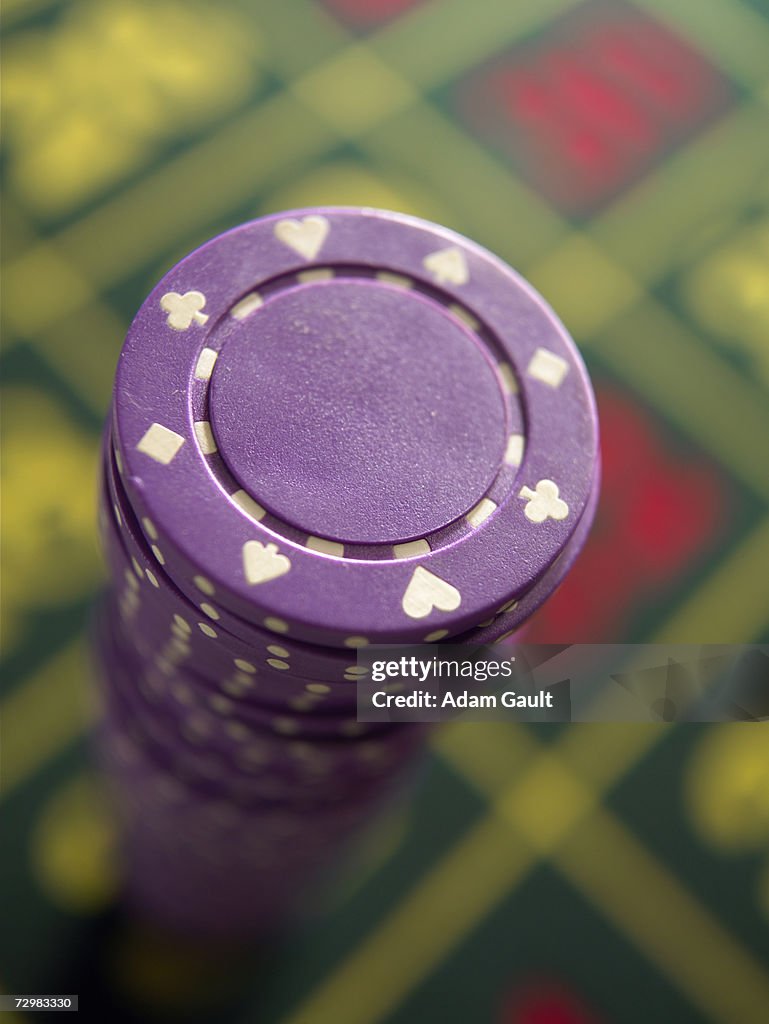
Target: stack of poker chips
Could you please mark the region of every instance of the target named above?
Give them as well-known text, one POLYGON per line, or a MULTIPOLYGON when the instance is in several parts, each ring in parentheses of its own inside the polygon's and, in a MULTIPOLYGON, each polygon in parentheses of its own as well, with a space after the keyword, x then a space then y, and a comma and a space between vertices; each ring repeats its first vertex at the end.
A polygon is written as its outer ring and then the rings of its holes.
POLYGON ((455 233, 415 218, 367 209, 295 211, 249 223, 215 238, 177 264, 146 299, 129 330, 119 363, 102 461, 101 533, 112 585, 97 615, 95 644, 103 695, 100 747, 123 819, 128 897, 142 913, 177 929, 231 935, 261 932, 279 922, 321 864, 331 864, 347 840, 400 783, 423 743, 423 730, 415 725, 358 722, 356 685, 366 674, 355 653, 370 644, 490 643, 516 631, 563 579, 590 529, 598 493, 597 425, 590 383, 574 344, 545 302, 501 260, 455 233))

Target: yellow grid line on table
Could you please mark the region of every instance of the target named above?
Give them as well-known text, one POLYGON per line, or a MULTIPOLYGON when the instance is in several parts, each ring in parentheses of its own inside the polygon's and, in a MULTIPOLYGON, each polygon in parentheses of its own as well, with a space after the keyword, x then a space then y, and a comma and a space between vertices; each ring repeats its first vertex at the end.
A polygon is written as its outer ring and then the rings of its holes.
POLYGON ((375 163, 385 160, 405 165, 410 174, 426 179, 448 208, 455 210, 461 221, 458 228, 475 234, 476 238, 503 258, 520 265, 542 254, 570 229, 565 220, 525 183, 517 177, 490 151, 474 142, 437 108, 419 99, 397 118, 379 126, 376 131, 359 137, 358 145, 375 163), (430 139, 429 149, 424 146, 425 137, 430 139), (506 218, 501 206, 511 214, 506 218))
MULTIPOLYGON (((417 97, 412 84, 387 67, 368 47, 355 39, 342 52, 298 78, 286 82, 287 90, 274 96, 201 141, 70 226, 51 235, 43 244, 60 246, 68 263, 71 259, 99 288, 109 287, 144 264, 148 256, 157 256, 183 232, 225 213, 254 192, 255 186, 299 159, 318 155, 319 150, 337 143, 344 133, 330 135, 322 130, 315 110, 294 100, 290 90, 297 90, 309 103, 320 102, 315 92, 318 80, 329 83, 336 97, 339 81, 345 81, 352 57, 353 67, 375 69, 382 86, 399 87, 404 98, 417 97), (231 152, 241 153, 251 149, 256 158, 252 163, 228 159, 231 152), (157 213, 148 225, 140 215, 148 205, 157 213), (111 241, 111 248, 105 250, 104 239, 111 241), (270 138, 270 146, 263 146, 264 138, 270 138)), ((11 296, 10 322, 24 325, 23 333, 29 337, 63 313, 80 307, 76 291, 65 309, 42 300, 32 303, 30 298, 37 258, 34 250, 20 254, 5 270, 11 296), (14 300, 17 290, 23 295, 21 309, 14 300)), ((356 131, 370 128, 381 118, 389 115, 392 101, 379 94, 367 120, 356 107, 356 131)), ((500 41, 511 39, 537 16, 533 12, 525 19, 509 18, 511 27, 500 41)), ((68 289, 54 287, 55 294, 68 289)))
MULTIPOLYGON (((755 959, 635 837, 616 817, 592 799, 581 764, 583 753, 588 759, 590 781, 604 786, 662 735, 667 726, 605 726, 572 726, 553 751, 544 749, 522 779, 512 784, 496 802, 497 811, 512 823, 522 839, 548 858, 651 962, 712 1019, 729 1024, 764 1020, 757 1012, 769 1002, 769 977, 755 959), (601 764, 601 737, 610 737, 612 765, 601 764), (627 743, 627 752, 616 742, 618 730, 627 743)), ((470 780, 478 780, 477 762, 496 738, 469 757, 460 752, 456 764, 470 780)))
POLYGON ((326 980, 298 1007, 285 1016, 283 1024, 372 1024, 386 1016, 498 902, 499 898, 522 880, 534 863, 534 855, 523 847, 503 822, 488 814, 452 847, 406 897, 374 929, 339 966, 333 966, 326 980))
POLYGON ((667 159, 661 166, 646 173, 639 183, 628 190, 603 213, 592 219, 586 230, 593 241, 608 250, 647 285, 659 280, 681 263, 690 261, 697 231, 709 226, 708 221, 733 213, 748 191, 769 174, 769 116, 762 106, 752 102, 732 110, 667 159))
POLYGON ((737 0, 697 0, 686 3, 672 3, 668 0, 631 0, 636 7, 651 15, 697 45, 721 70, 750 89, 754 89, 766 80, 769 47, 769 23, 756 12, 737 0))
MULTIPOLYGON (((53 323, 27 337, 22 324, 9 321, 7 294, 3 312, 4 326, 15 333, 9 337, 3 337, 4 348, 29 340, 59 375, 89 407, 99 414, 103 414, 109 402, 117 356, 127 325, 109 302, 91 289, 86 278, 76 272, 57 251, 56 247, 38 239, 35 244, 38 268, 52 287, 61 289, 59 294, 64 296, 63 306, 72 301, 73 293, 83 304, 69 313, 64 313, 53 323), (97 340, 98 344, 83 345, 84 338, 97 340)), ((17 207, 11 207, 5 215, 12 223, 6 223, 6 240, 23 238, 29 243, 35 236, 33 227, 25 221, 17 207)))
POLYGON ((552 855, 552 862, 579 891, 614 924, 659 971, 676 985, 709 1020, 730 1024, 763 1024, 769 1002, 769 976, 758 961, 733 937, 659 860, 652 855, 630 831, 605 810, 598 808, 580 823, 552 855))
POLYGON ((369 37, 366 43, 383 59, 423 91, 438 86, 475 66, 480 61, 494 57, 524 36, 543 28, 549 21, 562 15, 579 5, 583 0, 516 0, 515 4, 506 0, 484 0, 476 17, 465 0, 435 0, 431 3, 422 3, 369 37))
POLYGON ((82 734, 92 717, 94 696, 88 691, 89 665, 82 638, 78 638, 52 658, 0 702, 3 742, 0 763, 0 800, 5 798, 44 764, 82 734))
MULTIPOLYGON (((7 272, 11 286, 10 318, 27 338, 33 338, 41 328, 66 312, 81 308, 85 293, 72 276, 71 260, 79 261, 88 275, 102 287, 115 283, 124 274, 142 264, 148 255, 168 242, 169 224, 162 218, 156 218, 154 238, 148 236, 145 228, 140 228, 139 207, 170 191, 176 170, 182 165, 199 186, 203 169, 218 178, 219 164, 218 159, 223 137, 230 141, 252 136, 262 122, 267 122, 264 127, 286 119, 285 105, 291 102, 282 94, 271 99, 260 109, 199 144, 194 149, 141 182, 119 198, 51 238, 66 250, 66 271, 49 291, 59 301, 41 300, 35 284, 41 263, 47 263, 51 272, 50 253, 34 249, 12 262, 7 272), (102 244, 104 237, 118 239, 120 244, 113 247, 120 255, 118 261, 110 260, 102 244)), ((232 181, 228 189, 196 189, 206 196, 228 194, 227 202, 217 199, 205 206, 209 217, 232 205, 232 181)), ((404 83, 402 94, 394 108, 388 100, 384 107, 375 105, 373 119, 387 117, 401 103, 417 102, 409 83, 404 83)), ((382 94, 394 77, 383 64, 379 69, 382 94)), ((172 232, 188 222, 188 214, 171 213, 172 232)), ((371 125, 357 108, 353 119, 356 131, 371 125)), ((311 149, 315 153, 330 142, 323 133, 315 137, 311 149)), ((250 190, 255 179, 250 168, 239 175, 240 181, 250 190)), ((344 52, 352 52, 360 59, 369 60, 366 51, 358 43, 344 52)), ((274 163, 262 169, 267 176, 278 166, 274 163)), ((539 202, 537 212, 541 221, 545 205, 539 202)), ((165 203, 163 208, 173 211, 176 204, 165 203)), ((318 118, 307 117, 316 128, 318 118)), ((51 247, 50 239, 39 245, 51 247)), ((299 156, 288 146, 291 157, 299 156)), ((193 203, 197 214, 201 203, 193 203)), ((554 214, 549 223, 558 223, 554 214)), ((465 147, 471 143, 464 137, 465 147)), ((507 175, 508 182, 516 180, 507 175)))
MULTIPOLYGON (((102 286, 111 284, 136 267, 158 241, 167 245, 170 232, 184 224, 189 231, 191 215, 211 217, 232 207, 234 182, 230 181, 227 188, 222 187, 222 162, 226 151, 238 151, 260 137, 280 138, 279 122, 289 123, 286 94, 268 99, 257 111, 250 112, 144 179, 113 200, 75 224, 53 236, 51 240, 62 245, 102 286), (138 208, 170 194, 174 191, 168 187, 179 168, 185 168, 187 192, 191 181, 198 180, 218 187, 193 189, 195 203, 164 203, 165 213, 153 226, 155 239, 147 235, 147 229, 136 215, 138 208), (102 251, 104 237, 120 241, 113 249, 120 254, 118 264, 102 251)), ((315 81, 318 74, 328 74, 340 61, 342 68, 349 67, 346 49, 341 57, 336 56, 293 83, 301 92, 303 80, 315 81)), ((356 121, 356 131, 371 127, 377 117, 386 116, 391 108, 378 106, 373 112, 373 121, 356 121)), ((283 133, 294 139, 304 138, 306 129, 312 135, 311 124, 292 124, 292 131, 283 133)), ((238 181, 251 191, 255 178, 250 168, 241 170, 238 181)), ((50 320, 59 312, 43 305, 37 312, 38 319, 50 320)), ((355 54, 369 57, 368 49, 356 42, 347 49, 355 54)), ((281 160, 265 167, 256 162, 255 169, 267 174, 281 166, 281 160)), ((415 96, 413 84, 402 79, 404 97, 415 96)), ((397 75, 382 64, 385 82, 391 83, 397 80, 397 75)), ((316 152, 319 140, 315 139, 310 152, 316 152)), ((12 263, 10 270, 12 285, 15 268, 12 263)), ((225 167, 239 162, 224 160, 225 167)))
MULTIPOLYGON (((446 762, 471 781, 473 772, 485 797, 492 793, 493 809, 447 852, 357 947, 299 1007, 288 1014, 282 1024, 372 1024, 383 1019, 460 941, 498 901, 508 895, 538 862, 535 850, 510 829, 511 844, 491 822, 510 827, 493 794, 499 786, 495 781, 501 769, 507 773, 520 771, 523 757, 527 762, 518 785, 539 777, 545 758, 553 760, 555 755, 543 751, 523 728, 491 725, 486 742, 481 743, 467 731, 477 726, 448 726, 434 742, 446 762), (348 1010, 342 1018, 341 1006, 348 1010)), ((603 792, 651 746, 656 735, 647 731, 644 741, 618 748, 612 739, 612 771, 605 772, 602 785, 592 790, 586 785, 580 787, 582 814, 598 804, 603 792)), ((594 757, 596 734, 590 734, 590 754, 594 757)), ((568 819, 573 812, 563 804, 568 819)))
POLYGON ((707 635, 710 643, 728 643, 747 642, 766 633, 769 628, 769 572, 765 571, 769 564, 769 518, 751 532, 739 545, 726 561, 715 566, 709 575, 675 612, 658 635, 658 643, 701 643, 703 635, 707 635))
POLYGON ((278 3, 273 0, 256 0, 252 5, 256 26, 269 42, 269 68, 281 79, 290 80, 304 72, 318 60, 322 60, 330 53, 350 43, 355 37, 316 0, 282 0, 278 3))
POLYGON ((668 309, 650 298, 623 313, 621 345, 613 328, 586 339, 586 348, 596 354, 635 389, 653 403, 663 416, 684 429, 700 446, 709 452, 737 478, 765 500, 769 500, 769 449, 758 440, 769 435, 769 404, 764 390, 745 378, 719 355, 703 346, 698 337, 668 309), (661 367, 670 367, 669 373, 662 372, 661 367))
POLYGON ((50 286, 57 302, 49 301, 37 286, 39 265, 49 247, 54 246, 62 259, 100 289, 110 287, 164 253, 178 238, 187 236, 199 225, 223 215, 253 194, 256 186, 286 171, 299 161, 312 157, 329 144, 329 134, 307 108, 297 102, 290 94, 283 92, 261 104, 257 110, 224 127, 146 177, 114 199, 15 258, 4 267, 9 321, 28 337, 66 314, 79 309, 85 299, 75 292, 68 301, 66 284, 50 286), (253 160, 231 159, 231 153, 253 152, 253 160), (154 212, 150 220, 141 215, 149 208, 154 212))
MULTIPOLYGON (((516 242, 510 240, 513 232, 532 235, 543 231, 551 245, 559 235, 567 242, 575 236, 590 243, 602 270, 610 273, 628 302, 639 295, 642 288, 661 278, 670 268, 661 260, 642 273, 643 266, 629 266, 615 250, 612 211, 623 205, 623 217, 632 217, 631 210, 623 204, 635 201, 630 198, 621 201, 580 233, 572 230, 562 215, 521 181, 516 174, 466 134, 460 133, 442 113, 425 101, 419 101, 398 121, 380 127, 376 133, 359 138, 359 146, 375 158, 397 159, 403 151, 415 154, 410 169, 428 178, 439 192, 461 177, 455 171, 463 162, 484 175, 485 187, 468 193, 462 206, 469 228, 504 258, 514 259, 516 242), (510 219, 500 215, 500 195, 504 195, 510 219), (429 153, 415 144, 426 137, 432 140, 429 153), (479 197, 480 218, 472 217, 479 197), (403 140, 415 142, 409 151, 403 140)), ((757 179, 763 167, 769 168, 769 131, 743 157, 739 174, 721 174, 717 190, 708 194, 712 203, 743 198, 747 183, 757 179)), ((768 122, 762 111, 759 121, 740 110, 727 115, 704 136, 697 137, 683 153, 696 146, 712 147, 714 132, 727 134, 724 150, 730 150, 735 137, 748 141, 761 134, 759 127, 768 122)), ((637 213, 638 222, 647 223, 668 165, 653 173, 658 186, 650 190, 647 178, 627 196, 646 197, 637 213)), ((687 179, 692 178, 693 166, 686 164, 684 173, 675 172, 675 205, 681 207, 687 179)), ((599 312, 591 313, 590 330, 600 328, 599 312)), ((688 239, 692 224, 680 223, 681 234, 688 239)), ((450 197, 461 202, 460 189, 454 187, 450 197)), ((535 251, 542 249, 536 241, 529 243, 535 251)), ((524 259, 526 273, 532 266, 524 259)), ((615 310, 610 307, 607 316, 614 315, 615 310)), ((695 155, 695 164, 699 159, 699 147, 695 155)), ((729 166, 739 163, 731 158, 729 166)), ((544 259, 556 258, 543 254, 544 259)))

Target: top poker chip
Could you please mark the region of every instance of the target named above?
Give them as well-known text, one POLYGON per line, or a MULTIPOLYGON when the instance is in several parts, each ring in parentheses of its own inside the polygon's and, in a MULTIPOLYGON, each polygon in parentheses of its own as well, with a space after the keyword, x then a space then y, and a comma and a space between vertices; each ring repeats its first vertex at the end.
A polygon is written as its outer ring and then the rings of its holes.
POLYGON ((177 264, 146 299, 129 331, 119 364, 113 403, 114 442, 125 488, 155 554, 184 590, 198 586, 208 600, 268 630, 327 645, 357 647, 367 643, 433 641, 472 629, 530 590, 563 552, 589 504, 597 462, 597 423, 591 387, 578 352, 561 323, 533 288, 497 257, 454 232, 412 217, 369 209, 334 208, 296 211, 248 223, 211 240, 177 264))

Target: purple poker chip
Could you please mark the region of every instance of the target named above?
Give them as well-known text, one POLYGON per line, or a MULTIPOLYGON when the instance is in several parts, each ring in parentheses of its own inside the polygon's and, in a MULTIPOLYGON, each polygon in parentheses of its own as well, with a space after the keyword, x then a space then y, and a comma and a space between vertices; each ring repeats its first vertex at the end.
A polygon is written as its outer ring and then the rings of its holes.
POLYGON ((105 599, 109 619, 122 636, 125 649, 141 659, 147 668, 171 678, 178 673, 193 672, 210 702, 240 702, 246 705, 252 701, 273 711, 282 710, 288 714, 321 713, 345 714, 349 719, 355 717, 357 696, 355 681, 366 678, 365 667, 350 666, 351 673, 342 683, 324 679, 320 674, 310 678, 291 673, 291 649, 271 644, 263 651, 241 645, 217 627, 216 633, 210 624, 187 614, 188 610, 158 588, 161 576, 150 576, 151 570, 127 554, 109 516, 104 516, 102 544, 113 579, 113 593, 105 599))
MULTIPOLYGON (((415 725, 392 725, 365 736, 356 722, 356 734, 336 736, 331 733, 311 740, 292 729, 270 728, 266 722, 245 713, 238 699, 201 693, 197 680, 188 674, 168 676, 138 659, 118 638, 109 608, 104 608, 96 623, 96 648, 100 672, 105 681, 104 701, 136 729, 135 739, 155 749, 159 760, 169 767, 183 763, 192 773, 184 777, 228 786, 237 772, 249 779, 274 774, 296 785, 297 790, 283 795, 298 796, 305 782, 318 794, 325 783, 337 779, 349 784, 387 777, 409 761, 424 739, 425 729, 415 725), (174 760, 181 753, 192 755, 185 760, 174 760)), ((275 716, 278 723, 294 721, 297 716, 275 716)))
MULTIPOLYGON (((324 677, 323 671, 301 676, 295 672, 296 647, 283 646, 276 638, 261 648, 246 644, 227 633, 219 622, 212 621, 166 588, 161 575, 138 556, 129 554, 109 517, 105 517, 102 533, 102 545, 113 580, 112 608, 136 651, 150 662, 194 667, 196 672, 212 680, 216 689, 226 683, 225 688, 242 689, 241 683, 249 684, 274 702, 283 703, 294 700, 310 704, 355 708, 355 683, 362 671, 348 657, 342 682, 324 677)), ((299 659, 305 673, 312 670, 312 666, 299 659)))
POLYGON ((398 736, 398 727, 387 723, 358 723, 353 714, 316 714, 312 709, 302 712, 275 709, 242 697, 226 696, 222 691, 212 691, 207 682, 188 670, 178 669, 170 673, 135 657, 116 631, 104 622, 98 634, 102 661, 119 696, 133 705, 135 712, 143 718, 148 736, 171 728, 171 738, 164 733, 165 739, 180 746, 193 746, 199 751, 211 749, 237 750, 243 741, 259 745, 271 762, 289 749, 286 745, 289 741, 323 741, 330 745, 324 749, 333 756, 340 752, 343 763, 350 748, 363 741, 377 739, 385 743, 398 736))
POLYGON ((592 391, 580 356, 562 325, 537 293, 501 260, 459 235, 415 218, 368 209, 319 209, 266 217, 221 235, 179 262, 150 294, 129 330, 118 368, 113 407, 114 441, 123 484, 131 506, 174 581, 206 580, 212 605, 283 638, 342 648, 370 643, 432 641, 473 631, 545 578, 590 514, 597 457, 597 425, 592 391))
MULTIPOLYGON (((111 458, 111 446, 107 442, 102 472, 106 489, 102 505, 108 512, 102 527, 103 544, 108 555, 117 543, 124 549, 136 579, 153 587, 149 603, 158 616, 149 621, 156 633, 160 626, 177 616, 189 624, 197 642, 195 656, 203 663, 213 660, 211 669, 220 672, 231 669, 234 661, 253 663, 263 671, 294 673, 308 680, 327 680, 353 682, 360 671, 352 649, 336 650, 332 648, 306 644, 288 637, 281 637, 243 621, 217 605, 209 593, 206 579, 195 577, 186 593, 176 587, 178 581, 169 579, 161 560, 163 556, 155 543, 148 543, 137 523, 111 458), (221 639, 219 644, 210 643, 221 639)), ((354 702, 354 695, 346 697, 354 702)))
POLYGON ((597 459, 594 482, 585 512, 571 538, 550 568, 521 598, 503 606, 491 620, 480 624, 472 631, 454 638, 454 643, 483 644, 499 643, 511 637, 523 628, 535 611, 556 591, 567 575, 583 548, 592 526, 600 495, 600 459, 597 459))
MULTIPOLYGON (((326 745, 306 742, 307 752, 301 757, 292 749, 296 744, 271 745, 261 742, 254 733, 236 743, 229 741, 229 747, 216 747, 209 735, 183 736, 174 722, 150 706, 142 708, 136 694, 109 692, 106 702, 109 719, 118 722, 142 751, 145 759, 154 765, 159 775, 182 787, 191 799, 230 801, 241 808, 271 808, 299 814, 326 807, 330 822, 353 815, 357 820, 365 816, 368 804, 390 790, 397 779, 413 770, 419 748, 413 736, 408 749, 402 740, 398 743, 399 757, 392 757, 384 770, 369 771, 363 761, 354 766, 349 751, 339 750, 339 757, 326 745)), ((167 827, 170 823, 161 817, 159 821, 167 827)))
POLYGON ((107 715, 102 721, 97 740, 97 752, 102 763, 123 834, 122 848, 128 902, 139 912, 176 929, 229 935, 258 931, 285 918, 287 907, 293 904, 304 883, 315 878, 320 865, 339 856, 340 848, 367 817, 358 806, 346 804, 331 814, 326 807, 300 809, 264 803, 242 808, 226 798, 204 796, 158 770, 142 746, 135 743, 120 722, 107 715))

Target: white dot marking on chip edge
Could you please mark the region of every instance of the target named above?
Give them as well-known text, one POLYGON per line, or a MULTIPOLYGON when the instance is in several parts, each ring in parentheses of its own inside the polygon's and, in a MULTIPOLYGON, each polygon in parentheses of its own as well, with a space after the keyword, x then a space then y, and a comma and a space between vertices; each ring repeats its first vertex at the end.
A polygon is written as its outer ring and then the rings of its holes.
POLYGON ((160 306, 167 315, 167 322, 169 326, 178 331, 187 330, 193 322, 203 326, 208 320, 208 315, 201 312, 206 302, 205 294, 194 290, 181 294, 172 291, 163 295, 160 300, 160 306))
POLYGON ((428 554, 431 550, 428 542, 424 539, 420 539, 396 545, 393 546, 393 554, 396 559, 401 559, 428 554))
POLYGON ((299 724, 294 720, 288 717, 279 716, 272 720, 271 724, 274 731, 278 732, 285 735, 295 735, 299 730, 299 724))
POLYGON ((340 543, 330 541, 323 538, 312 536, 308 536, 306 543, 306 547, 317 552, 339 557, 344 557, 344 545, 340 543))
POLYGON ((210 618, 217 621, 220 617, 219 612, 210 604, 206 602, 201 602, 200 607, 201 611, 210 618))
POLYGON ((260 521, 266 514, 266 510, 259 504, 244 490, 239 490, 231 494, 233 499, 243 511, 256 521, 260 521))
POLYGON ((558 388, 561 384, 569 369, 568 362, 556 354, 544 348, 537 348, 526 369, 529 376, 542 382, 553 388, 558 388))
POLYGON ((207 578, 200 575, 193 576, 193 582, 198 589, 209 596, 212 596, 215 592, 215 587, 207 578))
POLYGON ((234 659, 234 664, 240 671, 252 674, 256 674, 256 667, 252 663, 242 659, 234 659))
POLYGON ((148 569, 145 570, 147 579, 148 579, 152 586, 159 589, 159 583, 155 575, 148 569))
POLYGON ((448 630, 441 629, 432 632, 428 634, 424 637, 424 641, 428 643, 435 642, 442 639, 448 635, 448 630))
POLYGON ((201 450, 204 455, 214 454, 217 450, 217 445, 209 421, 196 421, 194 424, 194 429, 197 440, 201 450))
POLYGON ((214 366, 218 357, 218 351, 205 347, 201 351, 195 367, 194 374, 195 379, 200 380, 209 380, 213 372, 214 366))
POLYGON ((279 645, 272 644, 267 647, 268 652, 279 658, 286 658, 290 657, 290 652, 285 648, 279 645))
POLYGON ((527 501, 524 511, 527 518, 533 523, 543 523, 546 519, 563 520, 569 515, 569 509, 568 504, 559 497, 559 489, 556 483, 551 480, 545 479, 539 481, 534 490, 525 485, 519 493, 519 497, 527 501))
POLYGON ((220 683, 222 690, 231 696, 238 698, 243 697, 247 692, 249 688, 253 683, 250 679, 248 684, 242 679, 226 679, 220 683))
POLYGON ((446 283, 457 285, 465 284, 469 279, 469 272, 463 251, 456 246, 452 246, 429 254, 422 261, 424 266, 432 275, 435 282, 440 285, 446 283))
POLYGON ((152 552, 159 564, 164 565, 165 563, 165 559, 161 551, 154 543, 151 547, 152 552))
POLYGON ((518 393, 518 384, 511 366, 506 363, 502 362, 498 364, 498 368, 502 381, 504 391, 510 395, 514 395, 518 393))
POLYGON ((331 279, 335 276, 332 268, 313 268, 313 269, 301 272, 297 274, 297 278, 298 282, 304 284, 331 279))
POLYGON ((153 540, 158 540, 158 534, 154 524, 149 517, 144 517, 142 520, 143 527, 148 536, 153 540))
POLYGON ((403 275, 385 271, 379 271, 376 275, 377 279, 383 283, 398 287, 409 289, 413 287, 413 280, 403 275))
POLYGON ((291 218, 281 220, 276 223, 274 229, 275 237, 305 259, 311 260, 318 254, 329 232, 330 226, 328 221, 325 217, 318 215, 309 215, 300 220, 291 218))
POLYGON ((274 632, 283 633, 287 633, 289 629, 289 625, 282 619, 275 617, 267 617, 262 621, 265 627, 274 632))
POLYGON ((457 304, 450 304, 448 308, 454 315, 473 331, 477 331, 480 327, 479 321, 465 308, 457 304))
POLYGON ((315 705, 315 700, 309 695, 303 695, 298 697, 293 698, 289 701, 289 705, 293 710, 302 711, 307 711, 312 709, 315 705))
POLYGON ((346 647, 355 649, 367 646, 369 642, 367 638, 362 636, 351 636, 345 639, 344 644, 346 647))
POLYGON ((185 442, 185 438, 174 431, 158 423, 153 423, 145 433, 136 446, 137 450, 163 465, 168 465, 175 457, 182 446, 185 442))
POLYGON ((254 291, 246 295, 234 305, 230 310, 230 316, 239 321, 247 318, 250 314, 263 306, 263 299, 259 292, 254 291))
POLYGON ((495 502, 487 498, 483 498, 477 505, 466 514, 465 519, 471 527, 476 528, 488 518, 498 507, 495 502))
POLYGON ((459 590, 451 584, 421 566, 416 567, 402 597, 402 608, 409 617, 416 619, 424 618, 436 609, 445 612, 455 611, 461 605, 461 595, 459 590))
POLYGON ((208 698, 208 703, 212 710, 220 714, 229 715, 234 712, 235 706, 232 701, 220 694, 213 694, 208 698))
POLYGON ((524 448, 524 437, 520 434, 512 434, 509 439, 505 453, 504 460, 506 464, 514 466, 520 466, 523 458, 524 448))
POLYGON ((217 638, 218 635, 215 629, 206 623, 198 622, 198 627, 201 632, 205 635, 211 638, 217 638))

